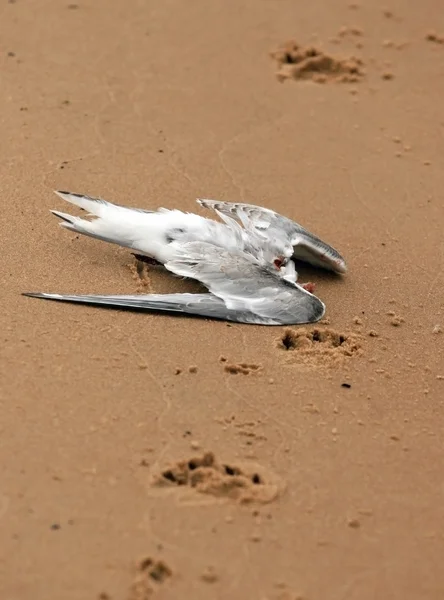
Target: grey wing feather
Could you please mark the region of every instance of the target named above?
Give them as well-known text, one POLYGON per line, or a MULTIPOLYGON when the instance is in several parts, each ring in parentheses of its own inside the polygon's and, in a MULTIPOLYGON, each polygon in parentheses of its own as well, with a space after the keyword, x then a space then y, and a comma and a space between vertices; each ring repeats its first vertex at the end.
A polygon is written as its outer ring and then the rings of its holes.
POLYGON ((211 294, 162 294, 140 295, 76 295, 29 292, 22 295, 26 296, 64 302, 78 303, 136 310, 144 310, 152 312, 170 312, 216 319, 249 324, 270 325, 281 325, 278 320, 267 318, 262 318, 248 311, 237 311, 228 309, 221 299, 211 294))
POLYGON ((247 218, 251 225, 260 230, 266 230, 273 221, 277 213, 271 210, 253 205, 242 203, 233 203, 208 199, 198 199, 197 202, 202 206, 227 215, 235 219, 244 224, 244 219, 247 218))
POLYGON ((294 221, 269 209, 244 203, 232 203, 199 198, 198 203, 204 207, 209 208, 236 219, 243 224, 246 229, 253 227, 271 239, 279 240, 284 244, 290 244, 293 248, 293 257, 313 265, 321 267, 339 273, 345 273, 347 269, 345 261, 338 251, 294 221))

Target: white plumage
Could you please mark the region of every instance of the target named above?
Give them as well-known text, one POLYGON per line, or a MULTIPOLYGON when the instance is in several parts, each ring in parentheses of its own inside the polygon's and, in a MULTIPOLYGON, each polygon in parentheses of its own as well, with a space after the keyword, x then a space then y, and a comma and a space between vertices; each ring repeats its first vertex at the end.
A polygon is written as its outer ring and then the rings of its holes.
POLYGON ((304 287, 297 284, 297 273, 292 258, 299 258, 313 264, 338 272, 346 272, 345 262, 337 251, 296 223, 270 210, 252 205, 205 200, 197 201, 203 206, 215 211, 224 222, 215 221, 195 214, 161 208, 155 211, 128 208, 90 197, 66 192, 55 192, 63 199, 87 211, 92 219, 81 218, 58 211, 50 211, 62 220, 61 226, 69 230, 126 247, 161 263, 172 273, 198 280, 208 288, 208 294, 157 294, 130 296, 84 296, 35 293, 24 294, 47 299, 159 311, 177 312, 248 323, 271 325, 304 323, 318 321, 325 312, 325 305, 304 287))

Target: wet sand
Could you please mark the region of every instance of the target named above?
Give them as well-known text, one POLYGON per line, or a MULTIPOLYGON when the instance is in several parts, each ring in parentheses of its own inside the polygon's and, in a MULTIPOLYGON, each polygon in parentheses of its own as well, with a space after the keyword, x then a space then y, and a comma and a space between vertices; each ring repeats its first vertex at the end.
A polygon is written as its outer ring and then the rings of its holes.
POLYGON ((444 13, 439 0, 376 2, 215 1, 211 2, 82 0, 78 2, 5 0, 0 4, 0 144, 2 293, 0 363, 0 595, 10 600, 128 600, 217 599, 306 600, 441 599, 444 595, 443 555, 444 241, 444 104, 444 13), (21 292, 126 293, 191 289, 189 283, 172 279, 156 267, 138 265, 128 250, 62 231, 48 209, 66 210, 53 189, 66 189, 141 208, 173 207, 196 211, 196 196, 262 204, 291 217, 339 249, 348 261, 349 273, 341 278, 303 267, 300 279, 315 281, 317 294, 327 305, 326 320, 312 327, 267 328, 44 302, 20 296, 21 292))

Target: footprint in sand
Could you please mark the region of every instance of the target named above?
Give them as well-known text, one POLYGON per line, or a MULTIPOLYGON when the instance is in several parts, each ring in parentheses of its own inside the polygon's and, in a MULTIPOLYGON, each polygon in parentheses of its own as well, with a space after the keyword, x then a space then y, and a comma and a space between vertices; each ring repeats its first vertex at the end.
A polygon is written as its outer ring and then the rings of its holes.
POLYGON ((312 47, 303 47, 294 41, 290 41, 275 51, 271 53, 271 57, 277 62, 277 77, 281 82, 287 79, 302 80, 309 80, 319 83, 338 82, 353 83, 358 82, 364 77, 363 64, 360 59, 353 57, 346 59, 339 59, 328 55, 319 49, 312 47))
POLYGON ((358 355, 362 354, 362 347, 361 336, 356 333, 349 333, 339 332, 330 328, 322 328, 316 327, 312 329, 304 328, 294 329, 286 329, 283 334, 277 341, 277 347, 282 350, 288 353, 291 362, 295 362, 309 366, 332 366, 358 355))
POLYGON ((275 474, 257 464, 249 462, 244 462, 236 464, 219 463, 212 452, 207 452, 201 456, 179 461, 154 476, 150 488, 153 494, 157 495, 167 492, 174 494, 178 497, 180 502, 195 504, 219 501, 232 501, 240 503, 267 503, 276 499, 285 489, 284 482, 275 474))

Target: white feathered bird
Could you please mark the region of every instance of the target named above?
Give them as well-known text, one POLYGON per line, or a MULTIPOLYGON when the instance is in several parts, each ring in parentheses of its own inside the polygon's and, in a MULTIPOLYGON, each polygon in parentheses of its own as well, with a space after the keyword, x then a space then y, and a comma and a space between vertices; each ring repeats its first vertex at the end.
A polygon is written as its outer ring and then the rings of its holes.
POLYGON ((325 305, 309 291, 296 283, 297 273, 291 257, 296 257, 337 272, 346 272, 345 262, 336 250, 294 222, 272 211, 251 205, 204 200, 199 200, 200 205, 214 209, 224 222, 220 222, 177 210, 159 209, 155 211, 128 208, 90 197, 66 192, 55 192, 62 198, 89 212, 96 219, 88 220, 57 211, 50 211, 62 220, 62 226, 72 231, 130 248, 161 263, 174 274, 197 279, 209 289, 209 294, 181 294, 122 296, 81 296, 35 293, 25 294, 49 299, 83 303, 185 313, 241 322, 271 325, 304 323, 318 321, 325 312, 325 305))

